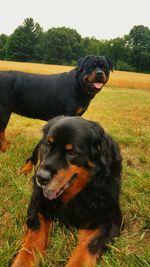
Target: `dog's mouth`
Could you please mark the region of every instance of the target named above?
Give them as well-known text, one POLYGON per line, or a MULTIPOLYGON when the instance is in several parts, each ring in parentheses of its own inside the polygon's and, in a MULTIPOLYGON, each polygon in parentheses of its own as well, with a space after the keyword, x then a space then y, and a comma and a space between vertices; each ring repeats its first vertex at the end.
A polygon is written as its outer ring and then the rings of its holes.
POLYGON ((73 174, 69 180, 70 181, 68 181, 62 186, 58 186, 57 182, 53 181, 53 180, 48 184, 44 186, 41 187, 43 187, 43 191, 44 197, 50 200, 52 200, 58 198, 65 190, 71 186, 76 179, 77 178, 77 174, 73 174))
POLYGON ((100 81, 101 82, 97 81, 94 82, 87 80, 87 83, 90 88, 96 91, 100 91, 102 88, 104 84, 104 82, 100 81))
POLYGON ((105 73, 103 72, 95 72, 95 71, 87 75, 83 76, 83 82, 85 83, 87 90, 92 91, 95 93, 100 92, 103 87, 107 81, 108 79, 105 73))
POLYGON ((96 83, 92 83, 92 87, 97 90, 99 90, 97 91, 101 90, 104 84, 101 82, 94 82, 96 83))

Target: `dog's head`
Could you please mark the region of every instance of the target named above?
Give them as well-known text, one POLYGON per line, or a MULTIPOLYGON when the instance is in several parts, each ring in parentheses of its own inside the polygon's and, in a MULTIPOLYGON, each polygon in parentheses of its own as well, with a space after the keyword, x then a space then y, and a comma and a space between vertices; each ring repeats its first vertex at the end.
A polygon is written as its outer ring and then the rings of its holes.
POLYGON ((116 148, 111 148, 114 147, 112 140, 105 133, 103 129, 96 123, 77 117, 61 117, 63 116, 50 120, 44 129, 44 135, 42 143, 39 149, 38 162, 35 176, 36 184, 40 187, 42 187, 44 196, 50 200, 55 199, 59 197, 62 201, 69 201, 79 193, 95 176, 97 172, 101 172, 102 176, 108 175, 106 170, 111 162, 116 160, 117 156, 116 148), (112 153, 109 153, 111 149, 112 153))
POLYGON ((77 72, 79 76, 81 82, 85 88, 86 92, 90 94, 94 94, 99 92, 107 81, 108 81, 109 77, 110 71, 113 71, 113 67, 111 61, 107 58, 103 56, 96 56, 90 55, 92 56, 87 56, 83 58, 80 58, 78 62, 77 72))

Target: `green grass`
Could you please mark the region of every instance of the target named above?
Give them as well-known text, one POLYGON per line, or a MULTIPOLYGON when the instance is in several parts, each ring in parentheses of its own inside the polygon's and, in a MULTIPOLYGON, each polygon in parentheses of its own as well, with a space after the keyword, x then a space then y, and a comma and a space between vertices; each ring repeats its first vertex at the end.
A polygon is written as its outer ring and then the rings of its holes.
MULTIPOLYGON (((97 267, 103 266, 110 267, 143 267, 150 266, 150 167, 150 95, 149 91, 140 90, 105 88, 100 94, 95 97, 84 117, 93 120, 100 122, 103 126, 119 143, 122 151, 123 159, 123 175, 121 201, 121 205, 123 214, 124 228, 121 235, 107 253, 103 257, 101 262, 97 264, 97 267)), ((9 266, 9 262, 20 247, 26 218, 26 212, 31 191, 31 175, 26 177, 22 175, 18 175, 20 168, 26 159, 30 154, 34 146, 40 138, 40 130, 45 123, 37 120, 32 120, 15 115, 12 115, 7 131, 8 138, 11 142, 9 150, 5 153, 0 155, 0 197, 1 201, 0 210, 0 267, 4 267, 9 266)), ((41 267, 60 267, 64 266, 77 241, 76 231, 73 228, 70 232, 64 227, 60 227, 59 223, 55 222, 52 232, 49 238, 49 246, 46 257, 41 260, 41 267)))

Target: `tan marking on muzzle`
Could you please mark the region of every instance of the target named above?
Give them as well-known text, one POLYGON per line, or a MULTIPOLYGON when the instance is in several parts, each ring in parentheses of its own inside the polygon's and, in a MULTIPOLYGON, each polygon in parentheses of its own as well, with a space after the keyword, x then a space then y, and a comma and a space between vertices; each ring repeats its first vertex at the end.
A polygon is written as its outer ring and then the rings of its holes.
POLYGON ((70 165, 68 169, 62 169, 58 171, 56 175, 52 178, 48 185, 45 186, 46 190, 53 192, 58 192, 62 190, 62 194, 60 196, 62 201, 67 202, 69 201, 77 194, 83 189, 88 182, 90 174, 89 175, 89 170, 86 169, 82 167, 79 167, 75 165, 70 165), (67 184, 68 186, 68 187, 66 186, 67 184), (63 190, 64 187, 64 192, 63 190))

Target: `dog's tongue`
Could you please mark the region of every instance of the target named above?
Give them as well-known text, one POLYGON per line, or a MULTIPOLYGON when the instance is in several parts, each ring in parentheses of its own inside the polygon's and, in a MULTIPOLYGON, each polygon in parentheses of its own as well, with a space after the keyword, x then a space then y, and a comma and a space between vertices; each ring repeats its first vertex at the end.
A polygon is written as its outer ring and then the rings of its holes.
POLYGON ((94 83, 94 87, 98 90, 100 90, 102 88, 103 84, 104 83, 94 83))

